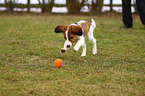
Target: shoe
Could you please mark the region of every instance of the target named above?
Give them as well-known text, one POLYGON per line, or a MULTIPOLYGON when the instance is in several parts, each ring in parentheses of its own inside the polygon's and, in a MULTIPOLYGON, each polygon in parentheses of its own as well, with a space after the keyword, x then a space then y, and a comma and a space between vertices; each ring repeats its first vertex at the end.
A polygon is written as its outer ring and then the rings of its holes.
POLYGON ((120 28, 132 28, 132 26, 128 27, 130 26, 123 25, 125 26, 120 26, 120 28))

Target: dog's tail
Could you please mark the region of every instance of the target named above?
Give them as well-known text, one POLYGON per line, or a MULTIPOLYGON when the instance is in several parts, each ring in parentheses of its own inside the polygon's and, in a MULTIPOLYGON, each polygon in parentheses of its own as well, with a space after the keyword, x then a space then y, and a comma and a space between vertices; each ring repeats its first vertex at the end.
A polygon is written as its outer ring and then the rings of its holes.
POLYGON ((96 24, 94 20, 92 18, 91 26, 92 25, 94 29, 96 26, 96 24))

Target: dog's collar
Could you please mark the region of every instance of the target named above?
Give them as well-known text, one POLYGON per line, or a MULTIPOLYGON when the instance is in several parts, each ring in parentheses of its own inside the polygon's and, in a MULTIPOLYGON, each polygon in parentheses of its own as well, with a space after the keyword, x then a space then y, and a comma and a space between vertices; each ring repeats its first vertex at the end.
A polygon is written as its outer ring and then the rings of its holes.
POLYGON ((82 27, 82 24, 78 23, 73 23, 76 25, 78 25, 82 27))

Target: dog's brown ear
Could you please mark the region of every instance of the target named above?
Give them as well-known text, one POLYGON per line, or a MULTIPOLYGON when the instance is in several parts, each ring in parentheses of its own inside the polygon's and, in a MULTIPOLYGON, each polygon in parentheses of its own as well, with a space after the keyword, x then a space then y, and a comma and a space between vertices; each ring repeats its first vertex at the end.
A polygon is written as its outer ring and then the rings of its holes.
POLYGON ((67 25, 59 25, 55 28, 54 32, 57 33, 62 33, 66 31, 67 29, 67 25))
POLYGON ((81 36, 83 35, 82 28, 81 26, 71 25, 71 29, 72 33, 76 35, 81 36))

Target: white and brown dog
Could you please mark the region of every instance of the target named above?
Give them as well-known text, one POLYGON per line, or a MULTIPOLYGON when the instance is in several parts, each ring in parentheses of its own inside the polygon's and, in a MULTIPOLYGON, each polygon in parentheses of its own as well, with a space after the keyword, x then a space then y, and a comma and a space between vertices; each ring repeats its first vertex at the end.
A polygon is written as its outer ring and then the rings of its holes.
POLYGON ((74 47, 74 51, 78 51, 81 46, 83 47, 83 51, 81 56, 86 56, 86 45, 84 36, 88 35, 89 41, 93 43, 93 50, 92 52, 94 55, 97 54, 96 40, 93 35, 93 32, 96 26, 95 22, 92 18, 92 22, 87 21, 83 20, 80 21, 74 24, 66 25, 59 25, 55 28, 55 32, 58 33, 63 33, 64 35, 64 37, 66 40, 64 44, 64 46, 65 47, 61 48, 61 52, 64 53, 71 47, 74 42, 74 41, 78 40, 75 46, 74 47))

